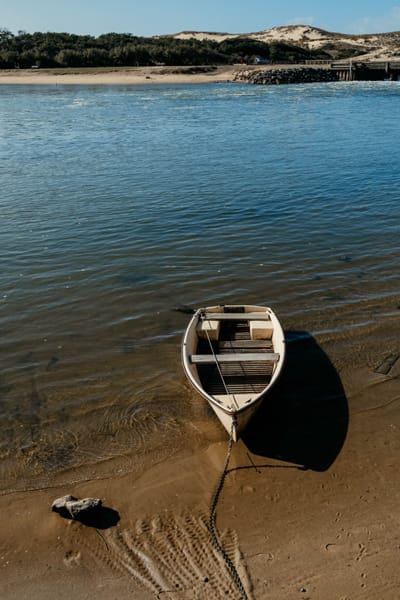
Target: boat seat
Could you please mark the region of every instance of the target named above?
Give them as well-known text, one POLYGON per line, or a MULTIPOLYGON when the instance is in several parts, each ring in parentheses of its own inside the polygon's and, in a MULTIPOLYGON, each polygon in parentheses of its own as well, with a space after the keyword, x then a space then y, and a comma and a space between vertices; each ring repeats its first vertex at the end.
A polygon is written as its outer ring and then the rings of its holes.
POLYGON ((273 326, 271 321, 259 321, 251 320, 249 324, 251 340, 262 340, 271 339, 273 334, 273 326))
POLYGON ((200 321, 197 325, 197 333, 200 338, 204 339, 208 339, 212 341, 216 341, 219 339, 220 329, 220 322, 217 320, 212 320, 208 319, 200 321))
POLYGON ((220 340, 218 345, 219 349, 223 349, 236 350, 237 352, 241 352, 246 349, 251 349, 257 352, 264 350, 273 351, 271 340, 246 340, 240 339, 238 340, 220 340))
POLYGON ((277 362, 281 356, 277 353, 271 353, 262 352, 258 353, 229 353, 212 355, 214 354, 199 354, 190 356, 190 360, 192 364, 211 364, 216 362, 221 363, 244 362, 251 362, 268 361, 277 362))
POLYGON ((205 320, 237 320, 241 321, 252 320, 257 320, 266 321, 270 315, 268 313, 259 311, 261 312, 235 313, 204 313, 205 320))

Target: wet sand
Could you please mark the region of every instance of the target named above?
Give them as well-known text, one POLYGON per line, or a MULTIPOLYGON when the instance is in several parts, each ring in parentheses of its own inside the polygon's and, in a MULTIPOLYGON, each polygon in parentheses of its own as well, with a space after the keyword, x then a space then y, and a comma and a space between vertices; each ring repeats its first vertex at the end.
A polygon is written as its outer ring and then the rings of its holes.
POLYGON ((228 82, 233 80, 235 73, 243 69, 241 65, 227 66, 216 67, 138 67, 116 68, 58 69, 26 69, 0 70, 0 84, 43 85, 124 85, 194 83, 209 83, 228 82))
MULTIPOLYGON (((250 598, 282 600, 353 600, 359 598, 394 600, 398 598, 400 542, 399 493, 400 422, 399 395, 400 359, 393 363, 387 373, 377 372, 387 353, 392 355, 390 335, 384 352, 359 355, 356 342, 350 350, 348 341, 324 344, 324 351, 300 332, 290 332, 286 373, 240 441, 234 445, 230 467, 217 508, 217 527, 225 549, 236 566, 250 598), (342 351, 346 350, 359 358, 348 364, 342 351), (314 381, 311 372, 320 373, 314 381)), ((227 441, 221 427, 221 439, 198 450, 184 451, 160 462, 153 462, 144 473, 126 472, 102 478, 74 485, 7 494, 0 497, 2 599, 92 598, 134 597, 139 599, 162 598, 241 598, 228 569, 213 547, 207 528, 210 503, 225 461, 227 441), (52 500, 69 493, 79 497, 101 497, 106 508, 104 515, 93 527, 69 521, 50 511, 52 500)), ((211 411, 201 433, 207 440, 208 423, 215 425, 211 411)))

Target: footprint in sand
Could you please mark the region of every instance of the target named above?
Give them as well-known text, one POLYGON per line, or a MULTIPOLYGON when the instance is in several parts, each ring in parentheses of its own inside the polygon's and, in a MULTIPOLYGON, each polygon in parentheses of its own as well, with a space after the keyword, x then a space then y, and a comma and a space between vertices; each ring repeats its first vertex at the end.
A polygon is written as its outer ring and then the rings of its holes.
POLYGON ((68 550, 70 551, 67 551, 63 560, 65 566, 70 567, 76 566, 80 564, 81 557, 81 553, 80 551, 74 552, 72 550, 68 550))

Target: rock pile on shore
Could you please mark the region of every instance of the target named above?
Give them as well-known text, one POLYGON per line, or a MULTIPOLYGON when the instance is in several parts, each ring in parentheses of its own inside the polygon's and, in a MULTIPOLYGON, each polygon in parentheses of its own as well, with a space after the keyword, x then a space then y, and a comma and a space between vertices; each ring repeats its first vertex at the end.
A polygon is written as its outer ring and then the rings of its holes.
POLYGON ((336 73, 327 69, 319 68, 298 68, 259 70, 244 70, 237 73, 233 81, 238 81, 261 85, 269 85, 298 83, 312 83, 337 81, 338 77, 336 73))

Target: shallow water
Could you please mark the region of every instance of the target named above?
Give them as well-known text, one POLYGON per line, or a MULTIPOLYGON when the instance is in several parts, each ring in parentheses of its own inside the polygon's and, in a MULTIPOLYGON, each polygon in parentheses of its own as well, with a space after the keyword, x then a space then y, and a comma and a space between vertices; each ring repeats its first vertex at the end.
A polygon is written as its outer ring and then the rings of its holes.
MULTIPOLYGON (((1 489, 8 490, 96 476, 118 469, 140 468, 180 449, 226 438, 205 404, 187 387, 180 364, 180 339, 189 318, 187 308, 208 304, 241 302, 272 305, 287 331, 304 331, 321 345, 339 374, 366 369, 370 372, 388 356, 398 353, 399 308, 398 285, 399 244, 400 83, 357 83, 265 87, 236 84, 127 87, 2 86, 0 98, 1 247, 0 294, 0 425, 1 489)), ((360 393, 361 380, 353 389, 360 393)))

